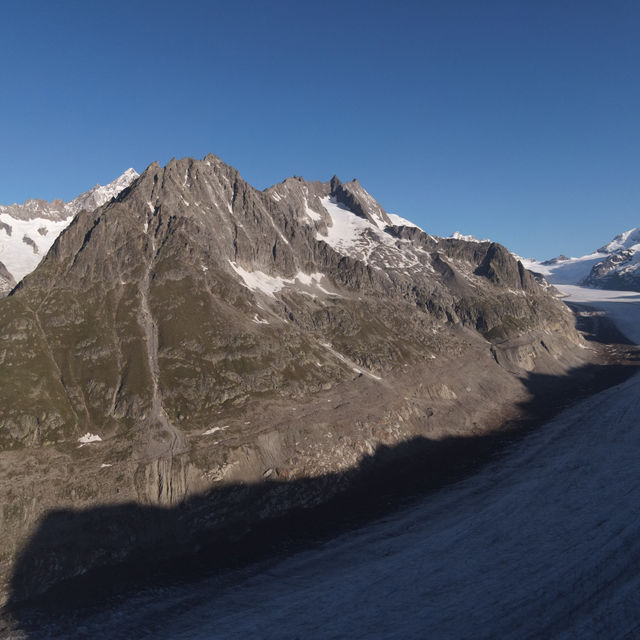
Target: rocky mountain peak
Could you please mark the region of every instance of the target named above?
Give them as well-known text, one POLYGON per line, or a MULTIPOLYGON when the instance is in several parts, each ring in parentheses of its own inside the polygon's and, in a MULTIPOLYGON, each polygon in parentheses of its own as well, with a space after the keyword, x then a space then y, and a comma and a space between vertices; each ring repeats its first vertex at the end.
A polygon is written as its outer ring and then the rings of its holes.
POLYGON ((335 175, 330 182, 331 196, 335 198, 338 203, 342 204, 355 214, 367 220, 381 229, 392 224, 391 220, 382 208, 355 179, 350 182, 343 184, 335 175))
POLYGON ((203 158, 203 162, 208 163, 212 166, 216 166, 221 165, 228 167, 228 166, 220 157, 213 153, 209 153, 203 158))
MULTIPOLYGON (((181 527, 193 533, 238 524, 237 493, 270 480, 329 479, 317 495, 298 491, 249 509, 251 518, 271 517, 275 510, 314 504, 332 494, 379 444, 400 445, 419 435, 435 439, 475 434, 528 395, 522 384, 530 371, 559 370, 585 356, 568 310, 537 283, 501 245, 433 237, 404 221, 397 226, 358 182, 313 182, 293 177, 260 192, 214 155, 201 160, 175 159, 162 168, 155 162, 115 197, 93 210, 82 209, 58 237, 40 265, 0 302, 0 450, 34 463, 15 465, 18 470, 1 499, 6 505, 0 558, 13 558, 20 540, 53 504, 60 508, 132 503, 188 505, 190 495, 203 497, 181 512, 181 527)), ((126 559, 152 527, 146 520, 131 528, 109 527, 97 520, 96 526, 110 536, 94 536, 98 550, 84 558, 82 567, 61 561, 67 550, 57 533, 52 549, 42 547, 28 592, 92 567, 126 559), (113 542, 114 554, 101 548, 107 538, 113 542)), ((0 594, 7 590, 0 574, 0 594)))
POLYGON ((97 185, 87 192, 79 196, 65 205, 65 209, 68 214, 73 215, 84 209, 92 210, 104 204, 116 196, 125 189, 138 177, 138 173, 134 169, 130 168, 113 181, 104 186, 97 185))
POLYGON ((612 253, 624 249, 630 249, 635 245, 640 244, 640 228, 632 228, 618 235, 611 241, 597 250, 600 253, 612 253))
MULTIPOLYGON (((238 171, 211 154, 202 159, 172 159, 164 168, 153 162, 131 188, 123 192, 117 200, 78 221, 73 234, 65 235, 50 258, 51 268, 84 279, 136 281, 140 263, 162 264, 178 279, 194 272, 237 280, 255 297, 267 292, 271 305, 270 289, 296 289, 296 275, 318 273, 342 282, 375 289, 385 281, 389 292, 416 279, 430 278, 429 253, 446 246, 415 227, 396 236, 391 218, 356 179, 343 184, 336 175, 328 183, 311 182, 295 176, 260 192, 244 181, 238 171), (353 262, 337 268, 344 257, 353 262), (371 272, 365 280, 362 268, 371 272), (95 252, 105 257, 96 261, 95 252)), ((479 275, 497 284, 531 290, 531 283, 497 244, 472 250, 477 270, 455 280, 459 283, 479 275)), ((449 259, 441 254, 436 261, 440 273, 449 259)), ((459 240, 461 246, 476 245, 459 240)))
MULTIPOLYGON (((82 210, 55 242, 42 264, 13 291, 8 309, 36 309, 46 294, 47 305, 38 312, 40 325, 48 338, 66 352, 86 342, 95 356, 63 377, 70 389, 61 395, 59 374, 52 368, 51 391, 66 409, 56 418, 60 435, 71 429, 87 430, 96 422, 116 431, 141 420, 149 427, 149 450, 161 449, 160 436, 187 415, 190 430, 206 423, 209 405, 195 406, 189 382, 180 379, 181 362, 188 358, 190 375, 197 375, 213 402, 239 401, 246 391, 292 393, 302 379, 308 385, 356 370, 367 376, 382 376, 402 352, 411 359, 439 353, 437 335, 458 325, 504 340, 532 326, 572 331, 561 306, 544 292, 504 248, 497 244, 434 238, 416 227, 393 225, 382 208, 358 182, 314 182, 293 178, 260 192, 247 183, 236 170, 212 155, 201 160, 173 159, 164 167, 152 163, 124 192, 93 211, 82 210), (286 331, 293 349, 282 352, 281 331, 286 331), (245 358, 244 364, 221 364, 229 359, 245 358), (353 363, 347 367, 328 345, 353 363), (82 411, 73 399, 82 397, 87 405, 82 411), (286 371, 295 364, 299 372, 290 378, 286 371), (85 383, 91 385, 90 397, 80 391, 85 383)), ((8 430, 19 442, 26 432, 21 421, 8 430)), ((57 362, 63 353, 50 355, 57 362)))

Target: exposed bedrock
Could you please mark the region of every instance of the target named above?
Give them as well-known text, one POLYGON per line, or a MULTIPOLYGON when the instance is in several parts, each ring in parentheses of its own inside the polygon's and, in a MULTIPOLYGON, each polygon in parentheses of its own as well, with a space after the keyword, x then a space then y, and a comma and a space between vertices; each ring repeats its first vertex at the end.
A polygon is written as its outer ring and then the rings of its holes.
POLYGON ((560 377, 596 359, 575 329, 572 313, 546 291, 501 245, 433 237, 414 226, 398 226, 357 181, 320 183, 291 178, 262 192, 253 188, 233 169, 211 154, 202 160, 173 160, 164 168, 154 164, 113 200, 92 212, 81 211, 57 239, 39 267, 0 302, 0 479, 2 531, 0 558, 5 598, 16 559, 21 556, 20 597, 91 568, 122 561, 157 539, 177 552, 197 537, 227 526, 242 528, 297 506, 312 506, 349 485, 357 470, 382 447, 408 455, 403 442, 480 436, 519 416, 535 394, 530 381, 536 376, 560 377), (39 529, 49 516, 62 533, 58 540, 39 529), (73 514, 100 507, 85 524, 73 514), (177 508, 176 518, 141 517, 177 508), (106 530, 90 540, 78 528, 106 530))

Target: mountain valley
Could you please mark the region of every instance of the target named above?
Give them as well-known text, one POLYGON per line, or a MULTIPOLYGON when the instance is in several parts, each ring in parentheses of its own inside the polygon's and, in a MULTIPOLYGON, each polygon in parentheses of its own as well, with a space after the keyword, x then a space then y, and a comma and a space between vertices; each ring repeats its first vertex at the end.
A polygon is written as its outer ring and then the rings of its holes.
MULTIPOLYGON (((349 489, 364 467, 384 478, 385 465, 407 458, 424 443, 465 442, 496 432, 574 377, 583 386, 616 357, 578 332, 572 312, 499 243, 432 236, 404 219, 388 214, 357 181, 314 182, 293 177, 260 192, 215 155, 171 161, 165 168, 153 163, 138 177, 129 171, 104 203, 82 204, 70 221, 66 204, 52 223, 63 225, 40 264, 31 272, 0 270, 8 296, 0 300, 0 489, 4 535, 0 547, 2 596, 14 603, 42 592, 62 580, 138 558, 186 554, 221 535, 239 536, 259 523, 298 509, 314 507, 349 489)), ((420 458, 425 474, 435 459, 420 458)))

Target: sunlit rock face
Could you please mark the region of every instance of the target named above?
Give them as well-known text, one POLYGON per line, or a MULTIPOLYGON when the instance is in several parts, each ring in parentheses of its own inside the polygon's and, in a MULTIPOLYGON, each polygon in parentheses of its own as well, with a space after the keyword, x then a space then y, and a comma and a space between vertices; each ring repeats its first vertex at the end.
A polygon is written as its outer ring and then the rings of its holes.
MULTIPOLYGON (((202 160, 172 160, 165 168, 154 164, 112 199, 93 210, 83 206, 53 244, 41 263, 0 304, 0 494, 6 508, 0 552, 5 578, 40 517, 54 509, 88 509, 97 505, 185 505, 180 522, 184 535, 269 517, 293 507, 319 503, 348 485, 350 472, 382 445, 394 447, 415 437, 436 438, 484 433, 516 414, 529 392, 525 382, 532 373, 559 375, 588 359, 569 312, 503 247, 495 243, 437 238, 393 214, 388 214, 358 182, 311 182, 295 177, 260 192, 244 181, 236 170, 211 154, 202 160), (332 477, 283 494, 281 499, 261 497, 251 509, 238 509, 233 493, 251 484, 332 477)), ((161 531, 131 517, 131 523, 93 542, 90 549, 42 541, 51 561, 36 563, 26 593, 97 565, 120 561, 161 531)), ((63 540, 74 539, 73 520, 65 521, 63 540)))

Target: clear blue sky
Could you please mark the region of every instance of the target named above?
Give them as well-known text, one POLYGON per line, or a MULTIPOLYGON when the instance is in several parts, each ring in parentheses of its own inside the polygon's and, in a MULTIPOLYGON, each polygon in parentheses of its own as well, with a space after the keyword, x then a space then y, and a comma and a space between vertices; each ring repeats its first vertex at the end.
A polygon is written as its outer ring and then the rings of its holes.
POLYGON ((412 219, 432 234, 447 235, 456 230, 500 241, 521 254, 545 258, 563 252, 581 256, 623 230, 640 225, 640 1, 541 0, 493 2, 444 0, 407 2, 203 1, 58 1, 0 0, 0 203, 21 202, 30 197, 69 199, 97 183, 105 184, 131 165, 140 172, 152 161, 214 153, 237 168, 256 187, 263 188, 293 174, 326 181, 334 172, 346 181, 356 176, 386 209, 412 219))

